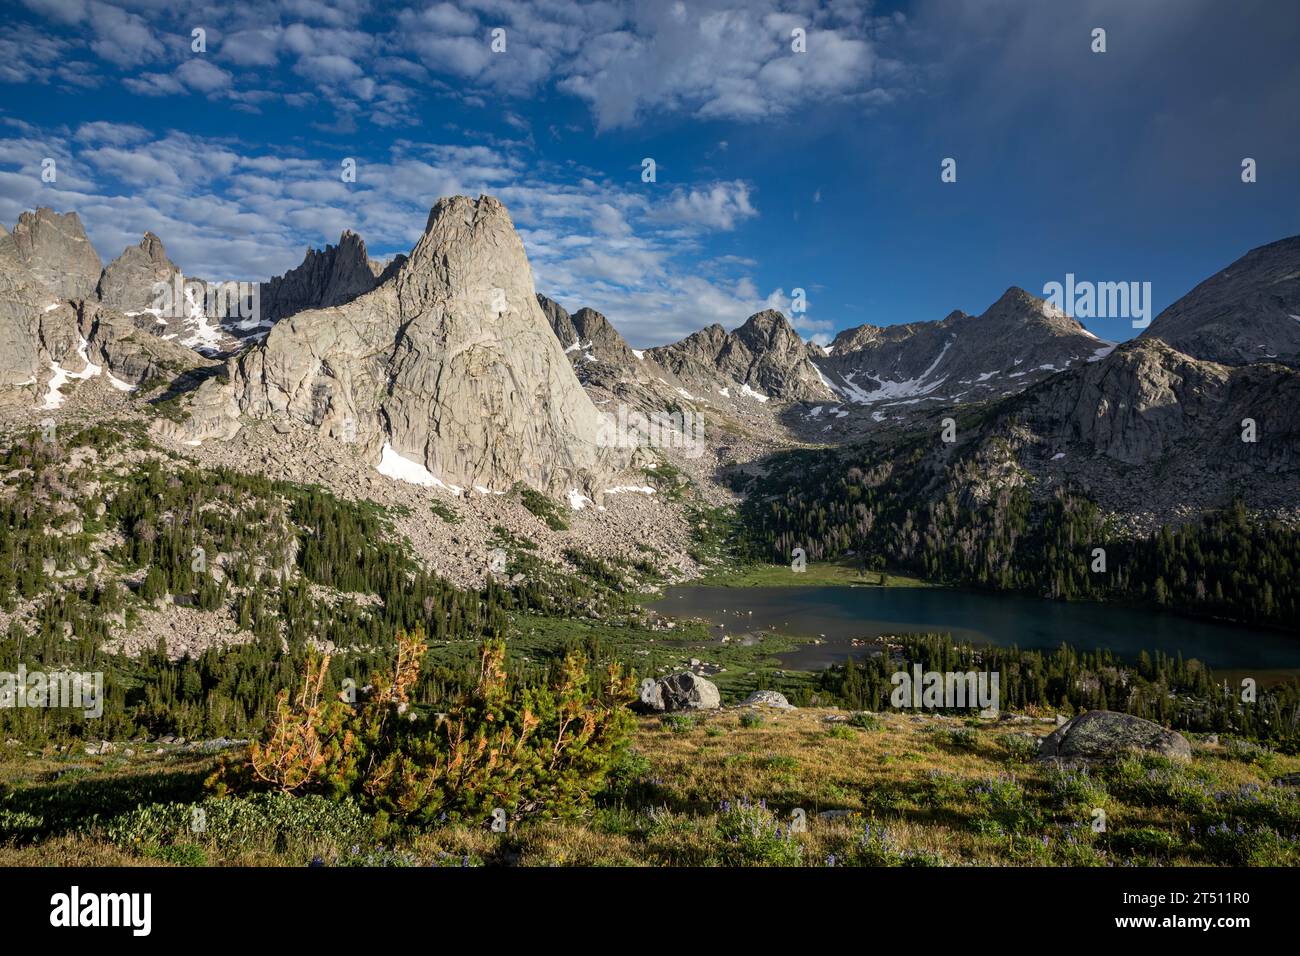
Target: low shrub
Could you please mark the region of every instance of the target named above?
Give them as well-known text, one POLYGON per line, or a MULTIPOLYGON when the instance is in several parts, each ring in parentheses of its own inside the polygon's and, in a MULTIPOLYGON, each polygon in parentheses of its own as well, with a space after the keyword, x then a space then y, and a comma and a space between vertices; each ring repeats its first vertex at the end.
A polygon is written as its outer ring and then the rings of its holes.
POLYGON ((161 803, 142 806, 111 819, 104 826, 106 837, 119 846, 141 850, 174 863, 197 857, 202 847, 219 847, 223 852, 233 854, 247 850, 271 850, 296 844, 346 846, 370 833, 371 825, 352 799, 332 800, 316 795, 297 797, 282 793, 266 792, 226 799, 211 798, 195 803, 161 803))
POLYGON ((1011 762, 1020 763, 1027 763, 1036 757, 1040 749, 1040 741, 1031 735, 1026 735, 1022 733, 1008 733, 1000 735, 997 739, 998 744, 1005 752, 1011 762))
POLYGON ((351 796, 369 812, 415 823, 488 819, 498 808, 515 820, 534 814, 573 816, 587 809, 626 746, 633 718, 626 705, 634 699, 633 684, 617 664, 608 665, 602 686, 592 688, 585 657, 570 651, 543 685, 528 685, 508 680, 504 641, 487 641, 481 649, 478 682, 443 714, 421 714, 412 707, 408 692, 415 685, 426 649, 422 632, 400 634, 394 671, 371 676, 371 692, 355 706, 321 696, 328 659, 309 668, 296 701, 282 690, 265 739, 251 745, 247 759, 223 765, 208 782, 219 793, 268 787, 286 793, 314 793, 336 798, 351 796))
POLYGON ((698 719, 695 714, 681 713, 666 714, 660 719, 661 726, 672 733, 683 734, 691 732, 698 725, 698 719))

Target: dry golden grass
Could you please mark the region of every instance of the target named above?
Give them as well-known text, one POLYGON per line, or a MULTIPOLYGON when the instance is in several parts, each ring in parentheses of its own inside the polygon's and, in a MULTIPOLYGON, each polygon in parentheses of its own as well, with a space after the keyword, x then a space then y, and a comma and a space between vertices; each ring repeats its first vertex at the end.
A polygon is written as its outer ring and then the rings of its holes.
POLYGON ((86 834, 64 834, 49 838, 39 843, 23 846, 8 846, 0 844, 0 867, 131 867, 168 865, 155 860, 146 858, 86 834))

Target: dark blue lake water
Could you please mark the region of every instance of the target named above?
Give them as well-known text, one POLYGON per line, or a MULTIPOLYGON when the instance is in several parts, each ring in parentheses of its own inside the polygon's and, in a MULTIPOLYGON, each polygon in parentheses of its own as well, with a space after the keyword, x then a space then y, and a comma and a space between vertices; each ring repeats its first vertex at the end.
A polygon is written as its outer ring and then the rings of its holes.
POLYGON ((851 639, 909 632, 949 632, 956 640, 1033 649, 1052 649, 1064 642, 1080 649, 1108 648, 1122 658, 1133 659, 1143 650, 1199 659, 1217 670, 1234 672, 1257 670, 1280 671, 1300 669, 1300 636, 1198 620, 1158 612, 1099 604, 1054 602, 1037 598, 939 588, 817 586, 724 588, 687 585, 668 589, 664 598, 650 605, 662 613, 703 618, 713 622, 715 634, 742 635, 767 629, 794 636, 821 637, 825 643, 804 645, 781 658, 792 669, 819 669, 867 650, 852 646, 851 639))

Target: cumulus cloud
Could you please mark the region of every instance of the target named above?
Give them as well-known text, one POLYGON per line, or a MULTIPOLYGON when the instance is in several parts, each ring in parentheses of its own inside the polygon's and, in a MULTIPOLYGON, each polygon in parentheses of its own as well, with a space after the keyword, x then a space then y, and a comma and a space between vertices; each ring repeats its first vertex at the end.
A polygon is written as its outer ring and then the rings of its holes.
POLYGON ((732 231, 740 221, 757 215, 757 211, 750 201, 749 186, 743 182, 720 182, 701 188, 675 188, 667 201, 656 207, 648 217, 653 221, 732 231))
POLYGON ((117 123, 103 121, 97 121, 81 124, 76 131, 75 136, 78 141, 88 144, 103 143, 114 145, 122 145, 141 142, 153 138, 153 133, 138 125, 117 123))
POLYGON ((283 30, 278 27, 262 27, 237 31, 223 38, 219 51, 223 60, 232 64, 243 67, 252 66, 275 66, 278 62, 278 54, 283 30))
POLYGON ((175 78, 191 89, 201 93, 210 94, 226 89, 232 85, 232 74, 206 60, 195 58, 182 63, 175 71, 175 78))
POLYGON ((162 73, 145 73, 135 77, 129 77, 123 80, 123 85, 132 92, 145 96, 165 96, 181 94, 185 92, 185 87, 174 75, 162 73))
POLYGON ((142 17, 107 3, 91 2, 88 7, 90 22, 96 37, 89 46, 98 56, 120 67, 127 67, 160 58, 164 52, 163 44, 150 26, 142 17))
POLYGON ((563 64, 558 87, 588 101, 601 128, 634 125, 648 112, 687 112, 701 117, 753 121, 786 115, 795 109, 841 99, 866 101, 900 78, 895 70, 877 75, 879 21, 869 15, 870 5, 849 0, 796 15, 777 12, 778 3, 758 0, 741 5, 717 1, 687 6, 680 4, 637 5, 617 27, 584 40, 580 56, 563 64), (803 30, 803 43, 797 50, 793 29, 803 30))
MULTIPOLYGON (((412 101, 430 96, 455 96, 467 104, 484 104, 499 96, 529 97, 549 85, 588 104, 599 129, 632 126, 649 114, 684 113, 707 119, 761 121, 839 99, 868 104, 890 100, 907 81, 906 71, 881 49, 895 32, 896 18, 872 17, 870 0, 845 0, 789 11, 786 0, 702 0, 692 3, 639 3, 634 0, 446 0, 398 10, 390 18, 369 18, 369 4, 304 0, 257 0, 206 10, 212 53, 190 60, 188 38, 194 16, 159 4, 128 4, 114 0, 24 0, 52 29, 19 34, 24 24, 0 28, 0 79, 85 85, 101 82, 103 69, 59 69, 70 50, 83 49, 97 57, 137 95, 160 96, 189 92, 228 96, 264 83, 266 71, 314 90, 337 112, 334 128, 352 128, 364 118, 382 127, 416 124, 412 101), (505 30, 506 50, 494 53, 491 32, 505 30), (795 52, 791 33, 805 30, 807 51, 795 52)), ((247 96, 231 96, 246 109, 257 108, 247 96)), ((299 92, 285 86, 286 101, 299 92)))

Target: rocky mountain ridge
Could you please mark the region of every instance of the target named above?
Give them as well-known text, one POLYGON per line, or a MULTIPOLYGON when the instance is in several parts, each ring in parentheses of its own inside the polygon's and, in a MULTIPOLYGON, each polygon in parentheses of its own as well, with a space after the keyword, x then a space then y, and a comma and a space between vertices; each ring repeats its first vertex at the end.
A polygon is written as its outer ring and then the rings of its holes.
POLYGON ((670 372, 689 390, 704 398, 741 396, 760 402, 774 399, 781 402, 833 399, 834 395, 813 364, 814 348, 802 339, 784 315, 777 310, 765 310, 750 316, 738 329, 728 333, 721 325, 714 324, 675 343, 646 350, 645 355, 670 372))
MULTIPOLYGON (((204 364, 202 359, 189 349, 142 332, 128 317, 93 298, 63 299, 23 265, 23 256, 14 250, 8 234, 0 235, 0 404, 54 410, 63 403, 62 387, 70 381, 95 378, 103 374, 113 387, 126 392, 153 378, 171 378, 204 364)), ((70 287, 62 281, 59 288, 64 292, 70 287)))
POLYGON ((1072 318, 1022 289, 1012 287, 978 317, 958 310, 938 321, 880 327, 868 325, 842 331, 815 363, 843 405, 869 408, 873 422, 906 416, 913 411, 983 401, 1014 394, 1059 371, 1102 359, 1115 344, 1099 339, 1072 318))
POLYGON ((1271 361, 1300 366, 1300 236, 1294 236, 1254 249, 1200 284, 1160 313, 1140 337, 1160 340, 1194 358, 1234 365, 1271 361))
POLYGON ((307 309, 317 309, 344 304, 374 289, 399 269, 403 256, 386 265, 369 258, 364 240, 351 230, 344 230, 337 245, 328 245, 322 250, 308 249, 301 265, 260 285, 260 309, 263 322, 269 324, 307 309))

